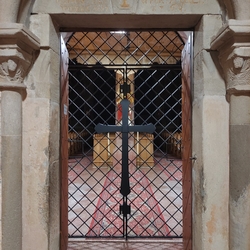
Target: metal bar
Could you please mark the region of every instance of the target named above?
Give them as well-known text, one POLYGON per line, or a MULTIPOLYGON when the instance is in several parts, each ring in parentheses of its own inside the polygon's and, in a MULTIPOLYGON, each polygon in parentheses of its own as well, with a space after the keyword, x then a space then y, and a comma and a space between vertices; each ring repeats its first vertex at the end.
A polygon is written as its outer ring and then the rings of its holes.
POLYGON ((106 67, 107 69, 111 68, 116 69, 124 69, 124 67, 125 65, 127 69, 140 70, 138 69, 157 70, 165 70, 169 69, 176 70, 174 69, 179 70, 181 69, 181 65, 173 64, 174 65, 166 64, 159 64, 155 65, 147 64, 139 64, 141 65, 135 64, 128 64, 130 65, 118 64, 114 65, 110 64, 104 64, 100 65, 92 64, 88 64, 87 66, 83 64, 79 64, 75 65, 69 65, 69 70, 87 70, 92 71, 93 69, 98 70, 103 70, 103 67, 106 67))

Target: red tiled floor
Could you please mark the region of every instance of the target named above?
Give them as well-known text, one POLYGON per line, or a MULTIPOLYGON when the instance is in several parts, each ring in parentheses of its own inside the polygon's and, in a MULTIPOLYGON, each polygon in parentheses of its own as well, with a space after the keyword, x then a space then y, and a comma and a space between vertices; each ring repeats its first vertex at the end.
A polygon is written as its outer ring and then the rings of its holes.
POLYGON ((135 241, 131 240, 126 242, 124 241, 98 241, 100 242, 94 241, 74 241, 70 240, 68 246, 68 250, 101 250, 99 249, 106 250, 153 250, 151 249, 158 250, 183 250, 183 245, 181 241, 177 241, 172 242, 168 241, 161 241, 157 240, 157 242, 149 241, 135 241))
MULTIPOLYGON (((85 158, 77 158, 68 160, 71 167, 69 174, 69 180, 75 182, 69 185, 69 193, 73 195, 69 199, 69 204, 72 208, 69 213, 69 221, 71 221, 69 228, 69 234, 73 237, 79 237, 79 235, 87 235, 92 219, 91 213, 93 215, 98 203, 99 195, 103 190, 103 186, 108 174, 111 170, 110 167, 97 167, 92 164, 92 155, 85 158), (77 228, 79 228, 78 235, 73 235, 77 228), (89 180, 88 183, 84 183, 83 180, 89 180), (83 211, 83 208, 87 208, 87 211, 83 211)), ((182 190, 181 182, 182 176, 181 168, 182 164, 181 160, 173 158, 168 158, 155 154, 155 163, 154 167, 141 167, 139 172, 143 173, 148 180, 153 180, 154 184, 150 186, 154 194, 154 198, 159 201, 159 205, 161 209, 166 208, 162 212, 166 222, 174 236, 182 234, 182 198, 181 194, 182 190)), ((135 250, 155 248, 153 250, 169 249, 178 250, 182 249, 182 243, 165 239, 161 241, 157 240, 148 242, 144 241, 136 242, 130 239, 128 242, 103 240, 99 238, 94 241, 86 240, 82 240, 74 241, 70 237, 69 250, 87 249, 92 250, 102 249, 103 250, 124 249, 135 250)), ((121 171, 121 164, 117 164, 121 161, 121 151, 118 151, 114 159, 114 165, 112 169, 118 168, 117 172, 121 171)), ((130 171, 135 168, 135 164, 133 160, 134 153, 130 161, 132 166, 128 166, 130 171)))
MULTIPOLYGON (((73 171, 69 171, 69 178, 74 180, 74 185, 69 185, 69 192, 74 194, 74 200, 72 196, 69 200, 70 206, 74 206, 74 213, 71 211, 69 214, 69 219, 73 221, 74 227, 71 224, 69 227, 69 233, 72 233, 78 225, 82 225, 82 220, 88 222, 80 228, 83 234, 87 234, 90 225, 92 220, 89 213, 83 213, 82 207, 88 207, 88 211, 91 213, 94 213, 97 202, 96 194, 101 193, 106 178, 103 178, 103 176, 107 171, 107 173, 111 170, 108 168, 101 168, 102 173, 96 170, 99 170, 92 166, 88 166, 88 172, 82 172, 84 164, 83 163, 84 159, 82 159, 80 164, 76 164, 73 171), (94 182, 92 186, 95 186, 95 190, 88 190, 92 184, 89 181, 88 185, 82 186, 82 178, 89 179, 93 171, 95 174, 95 181, 99 180, 98 186, 94 182), (81 191, 85 193, 85 199, 82 200, 82 206, 75 206, 76 200, 81 199, 83 194, 79 192, 76 192, 79 186, 81 186, 81 191), (75 218, 76 213, 80 214, 81 218, 75 218), (89 201, 93 200, 96 202, 91 205, 89 201), (80 176, 76 177, 78 173, 80 176)), ((177 182, 180 181, 182 176, 180 171, 176 171, 179 165, 181 165, 181 161, 177 160, 176 159, 173 165, 169 160, 162 159, 155 166, 153 171, 149 168, 141 168, 141 172, 145 174, 145 177, 149 180, 154 180, 154 187, 152 184, 152 190, 156 199, 160 201, 161 208, 166 207, 168 208, 168 211, 163 211, 163 216, 165 217, 169 227, 174 229, 175 233, 181 234, 182 229, 181 224, 178 224, 175 222, 181 220, 182 215, 181 210, 177 211, 177 207, 181 207, 181 194, 179 197, 177 196, 181 191, 181 185, 177 182), (169 172, 165 171, 162 166, 166 166, 167 164, 169 172), (158 182, 161 187, 161 192, 157 191, 158 182), (164 193, 168 195, 166 199, 163 195, 164 193), (174 215, 171 219, 169 215, 170 214, 174 215), (164 179, 166 183, 162 185, 164 179), (174 190, 170 189, 174 186, 174 190), (159 177, 160 173, 162 175, 159 177)))

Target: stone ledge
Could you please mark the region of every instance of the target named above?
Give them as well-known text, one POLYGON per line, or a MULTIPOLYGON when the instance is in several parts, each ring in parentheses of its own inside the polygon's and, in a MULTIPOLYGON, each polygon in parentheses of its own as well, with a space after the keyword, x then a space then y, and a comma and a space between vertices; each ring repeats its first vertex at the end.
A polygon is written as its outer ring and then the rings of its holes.
POLYGON ((35 50, 39 50, 40 45, 40 41, 38 37, 34 35, 31 31, 22 24, 16 23, 0 23, 0 48, 3 47, 11 45, 15 45, 16 44, 21 46, 19 47, 25 47, 21 45, 25 45, 26 50, 28 50, 27 52, 35 50))
POLYGON ((13 91, 24 90, 26 89, 26 86, 22 83, 2 83, 0 80, 0 91, 5 90, 13 91))
POLYGON ((211 43, 211 49, 214 50, 225 50, 226 45, 230 45, 232 46, 237 43, 241 43, 248 42, 250 47, 250 20, 228 20, 228 22, 221 28, 216 36, 212 38, 211 43))
POLYGON ((230 88, 227 90, 227 94, 241 95, 245 95, 250 96, 250 85, 237 85, 239 86, 234 86, 230 88))
POLYGON ((0 82, 1 84, 0 89, 23 89, 25 85, 21 84, 28 73, 31 66, 34 61, 36 56, 35 52, 39 50, 40 46, 40 42, 38 38, 28 29, 22 24, 14 23, 0 23, 0 82))

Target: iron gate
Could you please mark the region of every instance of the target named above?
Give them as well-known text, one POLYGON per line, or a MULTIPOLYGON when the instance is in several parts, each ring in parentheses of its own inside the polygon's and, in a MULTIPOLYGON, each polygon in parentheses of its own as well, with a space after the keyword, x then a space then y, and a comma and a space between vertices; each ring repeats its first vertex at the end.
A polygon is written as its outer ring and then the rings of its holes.
POLYGON ((69 137, 68 141, 69 157, 69 237, 182 237, 182 172, 181 149, 181 75, 180 56, 183 43, 176 32, 164 31, 131 31, 103 32, 81 32, 74 33, 67 45, 70 56, 69 71, 69 137), (123 198, 119 191, 121 183, 121 157, 122 153, 121 142, 121 133, 96 133, 95 128, 97 124, 112 125, 122 125, 122 113, 121 102, 125 97, 130 101, 128 119, 131 126, 136 125, 154 124, 155 128, 154 133, 148 133, 130 132, 128 138, 129 155, 128 160, 131 191, 127 198, 130 208, 125 229, 121 207, 123 198))

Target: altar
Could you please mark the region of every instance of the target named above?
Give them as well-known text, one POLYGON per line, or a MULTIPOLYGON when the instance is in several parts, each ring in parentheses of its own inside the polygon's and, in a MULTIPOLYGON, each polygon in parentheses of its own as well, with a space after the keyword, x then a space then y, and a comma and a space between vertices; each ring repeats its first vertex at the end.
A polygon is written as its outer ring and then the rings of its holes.
MULTIPOLYGON (((93 162, 94 166, 98 167, 113 166, 113 158, 114 152, 122 149, 117 149, 118 146, 116 141, 121 139, 117 133, 108 133, 106 134, 94 134, 93 139, 93 162)), ((133 147, 132 151, 136 152, 136 167, 154 167, 154 160, 153 156, 154 150, 153 141, 154 137, 153 134, 146 133, 142 133, 136 132, 138 133, 133 133, 132 139, 133 147)))
MULTIPOLYGON (((121 152, 121 134, 113 132, 108 133, 98 133, 93 135, 93 163, 95 167, 109 166, 113 166, 114 153, 121 152)), ((127 116, 129 126, 133 126, 135 121, 134 116, 134 74, 129 74, 125 77, 122 72, 117 71, 116 74, 116 84, 116 91, 117 95, 115 103, 116 107, 115 118, 117 126, 122 126, 122 119, 123 113, 121 103, 124 98, 129 101, 129 104, 127 116)), ((154 167, 154 160, 153 156, 154 152, 153 139, 154 141, 154 135, 150 133, 140 132, 130 132, 129 141, 129 147, 132 152, 133 149, 133 154, 136 158, 136 167, 154 167)))

